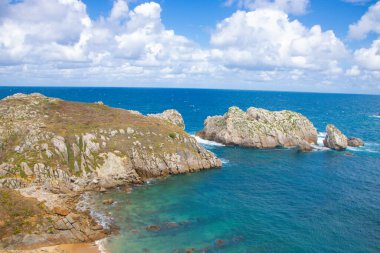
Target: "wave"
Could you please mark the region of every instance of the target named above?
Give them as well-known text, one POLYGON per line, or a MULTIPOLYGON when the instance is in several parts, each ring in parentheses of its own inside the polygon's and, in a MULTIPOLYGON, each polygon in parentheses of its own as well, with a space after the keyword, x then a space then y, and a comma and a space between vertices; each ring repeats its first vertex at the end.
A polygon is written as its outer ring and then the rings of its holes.
POLYGON ((371 115, 368 117, 375 118, 380 118, 380 115, 371 115))
MULTIPOLYGON (((364 146, 360 147, 347 147, 346 151, 347 150, 353 152, 363 152, 376 153, 380 153, 380 143, 366 142, 364 146)), ((313 145, 313 146, 316 150, 317 151, 325 151, 332 150, 324 146, 323 142, 324 138, 325 140, 326 134, 325 132, 318 132, 317 145, 313 145)))
POLYGON ((206 140, 203 139, 198 136, 194 135, 191 136, 194 137, 197 141, 198 143, 209 146, 219 146, 221 147, 226 145, 217 142, 206 140))
POLYGON ((99 250, 99 252, 103 253, 107 253, 108 252, 105 247, 104 244, 104 243, 106 239, 106 238, 103 239, 95 241, 95 243, 97 246, 99 250))
POLYGON ((326 132, 318 132, 317 139, 317 145, 320 147, 324 147, 324 143, 323 142, 327 134, 326 132))
POLYGON ((220 159, 223 165, 224 164, 228 164, 229 162, 229 160, 224 158, 220 158, 220 159))
POLYGON ((347 150, 354 152, 363 152, 376 153, 380 153, 380 145, 379 143, 367 142, 369 143, 365 143, 365 145, 361 147, 348 147, 347 150))
POLYGON ((91 217, 100 225, 105 229, 110 229, 110 225, 111 225, 113 221, 112 217, 108 216, 105 214, 95 210, 93 209, 95 208, 91 207, 94 203, 91 204, 91 198, 89 194, 90 193, 86 193, 81 196, 81 198, 78 202, 76 208, 79 211, 85 212, 87 211, 89 212, 91 217))

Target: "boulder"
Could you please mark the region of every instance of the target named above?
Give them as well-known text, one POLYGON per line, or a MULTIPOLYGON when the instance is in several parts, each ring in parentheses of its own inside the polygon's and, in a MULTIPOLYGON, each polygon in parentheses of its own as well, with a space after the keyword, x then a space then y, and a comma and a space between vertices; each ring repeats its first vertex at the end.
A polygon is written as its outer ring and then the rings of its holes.
POLYGON ((296 146, 297 150, 301 151, 302 152, 309 152, 314 150, 315 148, 310 144, 305 141, 300 141, 298 145, 296 146))
POLYGON ((196 133, 201 138, 229 145, 234 145, 246 147, 261 148, 290 147, 296 147, 301 145, 306 148, 305 143, 310 144, 316 143, 317 139, 317 130, 309 120, 301 114, 290 111, 271 111, 259 108, 251 107, 245 112, 237 107, 230 107, 227 113, 222 116, 218 116, 208 117, 204 123, 204 129, 196 133))
POLYGON ((106 199, 101 202, 105 205, 110 205, 114 203, 115 202, 111 199, 106 199))
POLYGON ((324 145, 329 148, 336 150, 344 150, 347 148, 348 144, 348 140, 346 136, 337 128, 334 125, 330 124, 328 126, 327 124, 326 130, 327 134, 324 140, 324 145))
POLYGON ((364 146, 364 141, 362 139, 354 137, 353 137, 349 139, 348 142, 348 146, 353 147, 357 147, 364 146))
POLYGON ((70 212, 69 210, 63 207, 54 207, 53 211, 54 213, 59 215, 62 216, 67 216, 70 212))
POLYGON ((170 110, 165 110, 164 112, 156 114, 151 114, 147 115, 150 117, 154 117, 162 119, 167 121, 183 129, 185 129, 185 126, 184 121, 181 114, 176 110, 172 109, 168 109, 170 110))

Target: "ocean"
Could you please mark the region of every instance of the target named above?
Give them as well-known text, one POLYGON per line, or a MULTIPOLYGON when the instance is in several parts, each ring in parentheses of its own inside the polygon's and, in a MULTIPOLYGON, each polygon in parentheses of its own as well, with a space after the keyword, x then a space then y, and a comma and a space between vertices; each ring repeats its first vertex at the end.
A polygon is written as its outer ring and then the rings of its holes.
POLYGON ((363 138, 366 145, 360 148, 351 148, 344 152, 340 152, 323 149, 307 153, 300 153, 292 149, 259 150, 225 146, 200 140, 205 147, 215 153, 223 162, 223 168, 154 180, 145 185, 136 187, 129 193, 117 188, 104 194, 89 194, 86 199, 95 206, 94 213, 106 222, 110 221, 104 217, 111 217, 113 223, 120 227, 120 233, 101 241, 110 253, 143 253, 210 252, 243 253, 351 252, 380 253, 380 117, 374 116, 380 112, 380 96, 362 95, 220 90, 128 88, 80 88, 0 87, 0 98, 19 92, 27 93, 39 92, 45 95, 74 101, 89 102, 101 101, 110 106, 140 111, 144 114, 161 112, 166 109, 175 108, 182 114, 186 125, 186 131, 192 134, 202 129, 204 120, 207 116, 224 114, 230 106, 238 106, 244 110, 251 106, 275 110, 292 110, 302 113, 312 121, 320 133, 320 144, 328 123, 335 124, 345 135, 363 138), (102 200, 110 198, 116 201, 112 206, 101 205, 102 200), (161 227, 159 231, 145 229, 153 224, 161 227))

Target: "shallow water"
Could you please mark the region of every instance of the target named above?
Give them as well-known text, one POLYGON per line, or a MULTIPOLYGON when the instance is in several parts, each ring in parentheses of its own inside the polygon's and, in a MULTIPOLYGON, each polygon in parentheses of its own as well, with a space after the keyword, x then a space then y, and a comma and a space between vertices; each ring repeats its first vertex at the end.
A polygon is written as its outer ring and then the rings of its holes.
POLYGON ((361 137, 367 142, 365 147, 348 149, 352 156, 347 156, 345 152, 337 152, 324 149, 308 153, 299 153, 291 149, 259 150, 228 147, 206 142, 201 142, 223 160, 223 169, 211 170, 193 174, 168 177, 164 180, 153 181, 148 185, 137 187, 130 194, 120 190, 91 196, 89 201, 101 204, 101 199, 112 198, 118 202, 110 206, 96 205, 99 213, 111 212, 115 223, 121 227, 121 233, 108 239, 105 244, 111 252, 183 252, 194 248, 194 252, 224 252, 229 253, 250 252, 380 252, 380 119, 373 116, 380 112, 380 96, 375 96, 247 91, 148 89, 58 88, 0 88, 0 97, 17 92, 41 92, 47 95, 71 100, 91 102, 102 100, 108 105, 137 110, 146 113, 156 113, 172 107, 181 112, 185 120, 187 131, 193 134, 202 128, 203 120, 209 115, 223 114, 229 106, 236 105, 246 110, 250 105, 275 110, 288 109, 303 113, 312 121, 321 133, 321 140, 327 123, 333 123, 349 136, 361 137), (147 231, 146 226, 159 225, 160 231, 147 231))

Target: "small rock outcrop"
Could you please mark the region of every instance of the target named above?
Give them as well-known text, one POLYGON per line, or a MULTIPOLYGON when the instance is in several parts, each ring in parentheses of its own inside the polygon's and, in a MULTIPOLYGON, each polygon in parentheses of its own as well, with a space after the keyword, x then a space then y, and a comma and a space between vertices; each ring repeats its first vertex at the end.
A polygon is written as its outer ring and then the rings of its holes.
POLYGON ((337 128, 334 125, 330 124, 328 126, 327 124, 326 130, 327 134, 324 140, 324 146, 329 148, 332 149, 340 151, 340 150, 344 150, 347 148, 348 144, 348 140, 346 136, 337 128))
POLYGON ((353 137, 349 139, 348 142, 348 146, 353 147, 360 147, 365 145, 364 141, 361 139, 359 138, 353 137))
POLYGON ((263 148, 288 147, 297 147, 305 151, 311 149, 310 144, 316 143, 317 139, 317 130, 309 120, 304 116, 298 113, 290 111, 271 111, 259 108, 251 107, 245 112, 237 107, 230 107, 227 113, 222 116, 218 116, 208 117, 204 123, 204 129, 196 133, 201 138, 214 141, 228 145, 236 145, 244 147, 263 148))
POLYGON ((172 109, 168 109, 170 110, 165 110, 164 112, 156 114, 148 114, 149 117, 154 117, 162 119, 171 123, 183 129, 185 129, 185 126, 184 121, 181 114, 176 110, 172 109))

